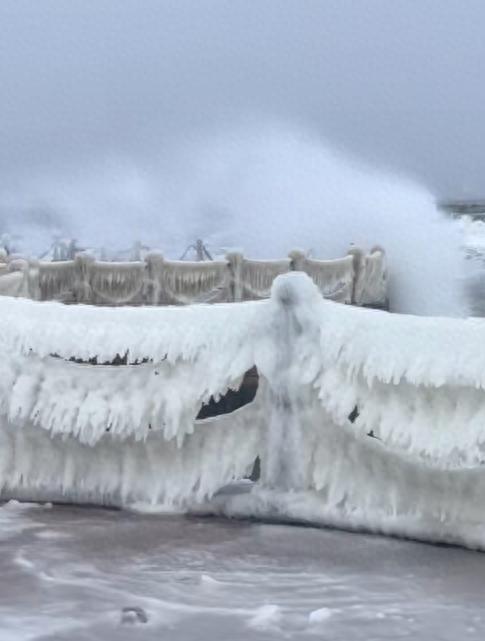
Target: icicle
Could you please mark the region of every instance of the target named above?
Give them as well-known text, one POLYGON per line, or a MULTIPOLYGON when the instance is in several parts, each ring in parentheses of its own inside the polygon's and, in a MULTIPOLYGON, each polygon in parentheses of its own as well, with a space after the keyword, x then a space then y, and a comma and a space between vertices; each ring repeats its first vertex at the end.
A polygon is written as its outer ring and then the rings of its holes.
POLYGON ((168 302, 178 304, 185 304, 205 302, 227 302, 231 300, 230 293, 230 275, 227 262, 223 261, 192 262, 186 261, 164 261, 163 268, 159 274, 160 282, 160 289, 164 292, 168 302))
POLYGON ((66 302, 70 302, 75 301, 78 289, 79 276, 77 263, 73 260, 69 261, 55 262, 50 263, 46 262, 41 262, 38 266, 38 284, 40 295, 40 300, 46 301, 51 300, 58 300, 66 302))
POLYGON ((145 273, 145 264, 141 262, 118 263, 114 262, 95 262, 90 266, 89 273, 89 280, 92 293, 92 299, 90 302, 96 304, 103 303, 107 303, 115 305, 128 304, 141 304, 144 302, 142 296, 142 289, 144 285, 145 273))
POLYGON ((186 439, 181 449, 174 440, 168 443, 157 433, 150 433, 142 443, 133 439, 121 440, 107 434, 92 448, 72 436, 51 436, 46 432, 27 423, 20 427, 8 424, 0 417, 0 484, 3 489, 2 497, 16 495, 31 500, 47 499, 119 505, 142 501, 182 507, 193 502, 200 502, 211 496, 222 486, 249 473, 256 457, 260 451, 260 429, 253 413, 243 408, 229 421, 224 417, 208 420, 186 439))
POLYGON ((146 258, 148 278, 147 295, 149 300, 154 304, 187 304, 205 302, 227 302, 231 300, 230 281, 230 274, 227 262, 223 261, 192 262, 186 261, 166 261, 161 255, 151 254, 146 258))

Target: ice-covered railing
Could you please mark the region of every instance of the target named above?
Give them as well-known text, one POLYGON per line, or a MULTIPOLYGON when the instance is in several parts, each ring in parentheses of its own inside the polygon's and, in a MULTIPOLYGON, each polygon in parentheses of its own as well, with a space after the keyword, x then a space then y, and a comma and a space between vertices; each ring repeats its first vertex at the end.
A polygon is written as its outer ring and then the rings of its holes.
POLYGON ((244 258, 241 253, 233 253, 228 256, 228 263, 230 268, 233 286, 233 301, 256 300, 264 299, 269 297, 273 281, 278 276, 288 272, 294 268, 291 259, 275 260, 256 260, 244 258))
MULTIPOLYGON (((310 276, 324 297, 333 301, 349 304, 359 299, 353 299, 354 288, 355 284, 361 276, 358 268, 362 266, 362 273, 366 268, 365 263, 356 263, 354 256, 350 253, 343 258, 334 260, 317 260, 308 258, 301 252, 295 251, 291 255, 293 265, 295 270, 303 272, 310 276)), ((379 297, 374 300, 374 304, 379 304, 383 297, 379 297)))
POLYGON ((86 260, 86 278, 84 292, 84 301, 93 304, 108 304, 112 305, 135 304, 143 304, 144 300, 145 272, 145 265, 141 262, 129 262, 125 263, 109 262, 99 262, 92 260, 86 260))
POLYGON ((232 300, 232 289, 231 272, 227 261, 203 261, 197 262, 165 260, 160 254, 151 254, 146 259, 148 284, 146 291, 146 299, 153 305, 170 304, 187 304, 199 302, 227 302, 232 300))
POLYGON ((308 275, 298 272, 277 276, 269 301, 179 307, 117 308, 64 305, 6 298, 0 299, 0 481, 4 495, 126 504, 137 501, 194 509, 219 509, 224 512, 299 519, 456 541, 485 545, 483 503, 485 492, 485 321, 405 316, 338 304, 324 299, 308 275), (259 373, 259 387, 254 401, 233 412, 198 421, 201 406, 238 387, 245 373, 255 366, 259 373), (257 456, 261 462, 261 480, 249 494, 213 496, 226 484, 248 475, 257 456), (108 365, 123 355, 123 365, 108 365))
POLYGON ((166 260, 161 254, 148 254, 144 260, 123 263, 98 261, 87 255, 79 254, 73 260, 53 262, 33 262, 23 275, 24 282, 14 291, 10 283, 0 279, 0 294, 25 296, 35 300, 56 300, 68 303, 80 302, 98 305, 165 305, 207 302, 233 302, 268 298, 274 278, 290 271, 303 271, 311 277, 324 297, 340 302, 380 307, 385 307, 387 302, 387 270, 384 251, 375 249, 369 255, 352 248, 347 256, 336 260, 317 260, 306 257, 302 252, 293 251, 288 259, 276 260, 253 260, 236 253, 228 254, 225 260, 195 262, 166 260))

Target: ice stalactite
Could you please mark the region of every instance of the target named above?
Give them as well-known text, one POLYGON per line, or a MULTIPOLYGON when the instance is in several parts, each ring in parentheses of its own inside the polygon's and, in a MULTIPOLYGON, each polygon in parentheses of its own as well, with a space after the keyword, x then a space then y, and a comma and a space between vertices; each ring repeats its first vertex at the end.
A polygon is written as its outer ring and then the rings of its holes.
POLYGON ((143 290, 145 275, 145 264, 142 262, 131 262, 123 263, 94 261, 89 267, 89 281, 93 299, 89 302, 98 303, 105 303, 117 305, 129 302, 132 304, 139 304, 143 303, 143 290))
POLYGON ((182 261, 166 261, 162 259, 153 263, 154 268, 158 265, 158 269, 153 269, 151 274, 153 291, 158 293, 157 304, 186 304, 200 302, 227 302, 231 300, 230 291, 230 273, 226 261, 202 261, 198 262, 182 261))
POLYGON ((228 259, 230 264, 233 278, 234 297, 234 301, 253 300, 268 298, 270 294, 272 285, 276 277, 282 274, 289 272, 291 268, 291 259, 273 260, 257 260, 244 258, 241 254, 235 252, 228 255, 228 259))
POLYGON ((192 435, 187 435, 181 447, 174 438, 168 441, 162 433, 152 430, 141 440, 131 436, 124 438, 106 432, 93 446, 80 441, 75 434, 52 434, 24 419, 21 424, 0 418, 0 476, 3 496, 35 500, 123 505, 138 502, 157 504, 170 508, 180 509, 189 502, 197 503, 209 498, 224 485, 249 474, 259 451, 258 409, 247 406, 229 415, 201 421, 192 435))
POLYGON ((61 300, 70 302, 76 300, 76 295, 79 289, 79 277, 77 264, 75 260, 55 262, 42 262, 38 268, 38 287, 40 300, 48 301, 51 300, 61 300))

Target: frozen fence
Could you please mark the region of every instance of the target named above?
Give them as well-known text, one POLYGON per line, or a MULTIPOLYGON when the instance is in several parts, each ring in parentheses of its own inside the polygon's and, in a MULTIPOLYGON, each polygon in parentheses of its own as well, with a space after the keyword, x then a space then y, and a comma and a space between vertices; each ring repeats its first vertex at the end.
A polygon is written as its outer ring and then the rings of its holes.
POLYGON ((10 282, 0 278, 0 294, 24 296, 37 300, 55 300, 67 303, 81 302, 98 305, 175 305, 205 302, 235 302, 268 298, 275 277, 290 271, 303 271, 311 277, 324 297, 343 303, 383 307, 387 306, 387 270, 384 250, 377 249, 367 255, 353 248, 346 257, 335 260, 320 260, 310 259, 300 252, 292 252, 288 258, 281 260, 253 260, 236 253, 228 254, 225 260, 198 262, 176 261, 166 260, 161 254, 148 254, 144 261, 125 262, 102 262, 81 253, 72 260, 53 262, 35 262, 23 270, 23 283, 17 276, 18 288, 13 290, 10 282))
MULTIPOLYGON (((343 258, 334 260, 318 260, 307 258, 302 252, 293 252, 291 256, 294 270, 305 272, 314 282, 323 296, 328 299, 347 304, 354 303, 361 304, 360 298, 354 297, 354 284, 363 276, 359 273, 367 268, 365 263, 357 263, 351 253, 343 258)), ((369 304, 383 304, 386 299, 387 291, 383 296, 369 304)), ((378 258, 384 266, 384 252, 378 254, 378 258)))
POLYGON ((3 496, 88 501, 119 504, 141 501, 200 510, 227 482, 247 476, 257 456, 261 461, 261 481, 249 495, 214 498, 210 506, 225 513, 300 519, 485 546, 483 502, 485 490, 485 321, 404 316, 337 304, 324 299, 308 275, 297 271, 276 277, 269 300, 218 305, 121 308, 64 305, 9 298, 0 299, 0 480, 3 496), (199 420, 201 407, 239 387, 244 374, 256 366, 260 382, 253 401, 230 413, 199 420))
POLYGON ((146 300, 152 305, 171 304, 187 304, 199 302, 227 302, 232 300, 232 291, 231 274, 228 263, 224 261, 191 262, 183 261, 167 261, 161 255, 153 254, 147 257, 146 262, 146 300))

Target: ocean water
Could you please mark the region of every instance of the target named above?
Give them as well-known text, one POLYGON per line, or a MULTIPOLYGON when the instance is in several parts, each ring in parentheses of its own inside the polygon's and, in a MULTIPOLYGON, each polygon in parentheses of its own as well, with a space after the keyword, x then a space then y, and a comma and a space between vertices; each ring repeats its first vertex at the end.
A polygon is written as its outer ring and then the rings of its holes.
POLYGON ((136 514, 126 511, 71 506, 35 507, 10 503, 0 507, 0 641, 36 639, 62 641, 161 639, 181 640, 240 641, 283 639, 330 639, 337 641, 400 639, 455 641, 459 639, 482 639, 485 633, 485 614, 483 610, 483 587, 485 583, 485 555, 467 550, 334 530, 212 518, 136 514))

